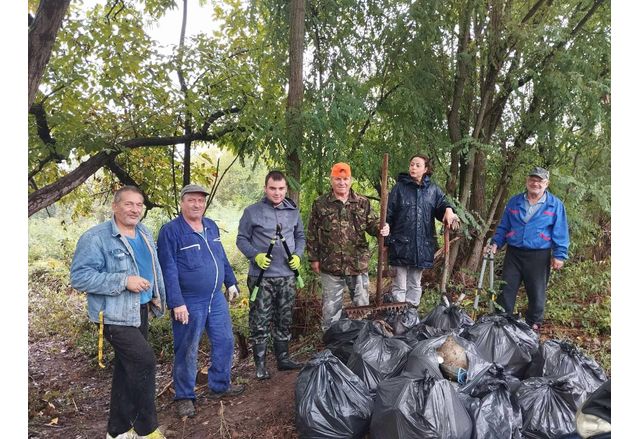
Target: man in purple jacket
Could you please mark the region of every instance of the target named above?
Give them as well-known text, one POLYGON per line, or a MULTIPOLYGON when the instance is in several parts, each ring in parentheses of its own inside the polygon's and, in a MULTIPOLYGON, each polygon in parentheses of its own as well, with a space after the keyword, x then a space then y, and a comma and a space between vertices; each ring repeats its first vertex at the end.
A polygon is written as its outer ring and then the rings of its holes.
POLYGON ((547 190, 549 183, 549 171, 540 167, 534 167, 526 180, 526 191, 512 197, 508 202, 501 220, 492 239, 485 249, 485 252, 495 252, 506 243, 507 247, 504 263, 502 279, 505 283, 497 302, 509 314, 513 313, 517 293, 520 285, 523 281, 528 299, 528 307, 525 318, 534 331, 539 331, 543 320, 547 286, 551 269, 557 270, 561 268, 568 257, 569 234, 566 214, 564 204, 547 190))
POLYGON ((194 402, 196 396, 194 391, 196 380, 198 347, 202 331, 206 330, 211 346, 211 364, 208 371, 208 392, 206 397, 216 399, 225 396, 234 396, 243 392, 244 387, 230 383, 234 341, 230 316, 226 299, 222 291, 222 284, 226 285, 230 298, 237 293, 237 282, 222 245, 218 228, 214 221, 204 217, 207 192, 200 186, 191 184, 184 187, 181 192, 181 214, 161 228, 158 239, 158 255, 164 278, 168 306, 172 311, 172 326, 174 338, 174 360, 173 375, 176 403, 179 416, 195 416, 194 402))

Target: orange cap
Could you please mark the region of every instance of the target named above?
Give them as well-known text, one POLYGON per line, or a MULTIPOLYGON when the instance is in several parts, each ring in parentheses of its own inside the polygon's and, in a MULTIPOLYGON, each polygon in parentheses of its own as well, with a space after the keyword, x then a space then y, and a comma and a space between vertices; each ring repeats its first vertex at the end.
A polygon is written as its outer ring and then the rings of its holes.
POLYGON ((341 162, 334 164, 331 170, 331 176, 334 177, 351 177, 351 170, 349 165, 345 163, 341 162))

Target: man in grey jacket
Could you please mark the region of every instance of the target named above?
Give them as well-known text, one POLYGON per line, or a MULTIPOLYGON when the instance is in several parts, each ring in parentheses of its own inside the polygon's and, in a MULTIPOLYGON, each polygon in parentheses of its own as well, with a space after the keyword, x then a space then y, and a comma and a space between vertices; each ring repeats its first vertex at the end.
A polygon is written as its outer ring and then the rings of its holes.
POLYGON ((71 285, 76 289, 87 293, 89 319, 98 324, 104 324, 104 335, 113 347, 115 354, 107 438, 121 438, 138 437, 154 439, 165 438, 158 428, 155 400, 155 357, 153 349, 147 341, 149 310, 158 318, 164 313, 165 303, 164 284, 152 234, 140 221, 144 206, 142 191, 133 186, 126 186, 116 191, 112 204, 113 219, 91 228, 79 238, 71 266, 71 285))
POLYGON ((245 209, 240 220, 236 244, 239 249, 250 261, 247 283, 250 291, 255 287, 261 271, 264 271, 257 297, 250 305, 249 320, 250 332, 257 379, 270 379, 266 364, 267 343, 271 325, 273 322, 273 344, 279 370, 287 370, 298 369, 303 366, 290 359, 288 352, 293 307, 296 289, 296 280, 293 270, 300 268, 300 258, 303 254, 305 245, 304 228, 299 210, 291 199, 286 198, 287 186, 284 174, 279 171, 271 171, 266 175, 263 199, 245 209), (279 225, 284 239, 289 247, 292 256, 289 260, 282 241, 275 234, 279 225), (266 256, 272 240, 275 242, 270 257, 266 256))

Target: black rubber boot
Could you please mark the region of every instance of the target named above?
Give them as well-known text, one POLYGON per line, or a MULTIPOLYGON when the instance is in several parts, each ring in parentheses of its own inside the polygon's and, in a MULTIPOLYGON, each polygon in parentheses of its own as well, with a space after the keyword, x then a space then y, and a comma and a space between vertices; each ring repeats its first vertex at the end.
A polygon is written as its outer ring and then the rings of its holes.
POLYGON ((289 358, 288 349, 288 341, 278 341, 274 340, 273 343, 275 354, 276 354, 278 370, 293 370, 302 368, 304 366, 301 364, 296 362, 289 358))
POLYGON ((253 355, 256 368, 256 375, 257 379, 262 380, 269 379, 270 375, 266 367, 266 363, 267 345, 266 343, 253 344, 253 355))

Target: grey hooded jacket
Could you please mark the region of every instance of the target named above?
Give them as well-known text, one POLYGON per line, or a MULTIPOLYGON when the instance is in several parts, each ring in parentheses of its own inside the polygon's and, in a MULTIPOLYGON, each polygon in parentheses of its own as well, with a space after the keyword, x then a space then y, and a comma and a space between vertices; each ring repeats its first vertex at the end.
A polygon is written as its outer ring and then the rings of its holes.
MULTIPOLYGON (((249 276, 259 276, 260 270, 254 259, 258 253, 266 253, 271 241, 275 235, 277 224, 281 224, 281 231, 292 254, 296 254, 302 258, 306 241, 304 234, 304 228, 299 210, 291 199, 287 198, 275 208, 265 196, 260 201, 247 207, 244 211, 239 223, 239 228, 236 243, 239 250, 250 260, 249 276)), ((293 272, 289 266, 286 253, 280 239, 276 239, 272 253, 271 264, 265 272, 263 277, 280 277, 293 276, 293 272)))

